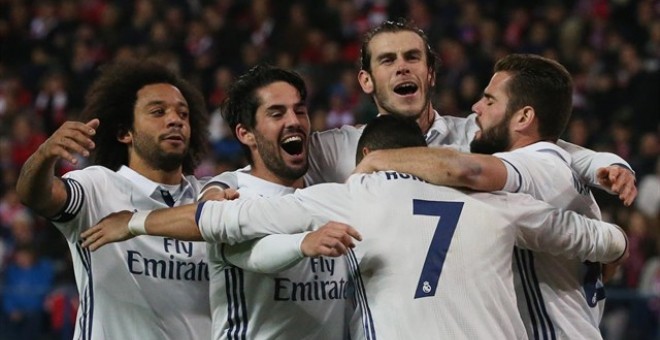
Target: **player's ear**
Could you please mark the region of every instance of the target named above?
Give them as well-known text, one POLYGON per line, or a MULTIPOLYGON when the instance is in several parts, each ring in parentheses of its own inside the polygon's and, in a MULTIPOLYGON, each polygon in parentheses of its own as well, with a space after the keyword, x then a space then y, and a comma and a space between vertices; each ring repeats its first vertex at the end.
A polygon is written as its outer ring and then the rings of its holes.
POLYGON ((256 143, 254 133, 247 129, 243 124, 239 123, 236 127, 235 129, 235 133, 238 140, 243 144, 249 146, 255 145, 256 143))
POLYGON ((362 161, 370 151, 368 147, 364 146, 357 152, 360 152, 356 154, 356 164, 358 164, 362 162, 362 161))
POLYGON ((535 121, 535 111, 533 107, 529 106, 525 106, 519 111, 516 117, 516 121, 517 129, 521 130, 529 128, 535 121))
POLYGON ((429 68, 429 73, 428 78, 431 89, 432 88, 435 86, 436 76, 436 72, 432 69, 434 68, 429 68))
POLYGON ((513 113, 510 123, 514 131, 518 132, 523 131, 528 129, 534 121, 535 114, 534 109, 530 106, 525 106, 513 113))
POLYGON ((117 140, 120 142, 124 144, 131 144, 132 142, 132 134, 130 130, 124 127, 120 127, 117 132, 117 140))
POLYGON ((371 79, 371 75, 368 72, 364 70, 360 70, 358 74, 358 80, 360 85, 362 89, 365 94, 370 94, 374 91, 373 80, 371 79))

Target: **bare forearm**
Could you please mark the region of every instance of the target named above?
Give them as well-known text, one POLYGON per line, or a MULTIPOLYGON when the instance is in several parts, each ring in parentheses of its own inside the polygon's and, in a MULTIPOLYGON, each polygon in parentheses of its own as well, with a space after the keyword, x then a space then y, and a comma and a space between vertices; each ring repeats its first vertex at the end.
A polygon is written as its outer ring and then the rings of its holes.
POLYGON ((170 237, 181 240, 194 241, 204 241, 195 220, 195 216, 197 208, 197 204, 190 204, 177 207, 156 210, 150 213, 145 221, 145 229, 148 235, 170 237))
POLYGON ((502 188, 506 180, 506 170, 500 159, 490 156, 465 154, 449 148, 432 148, 421 147, 417 148, 411 148, 388 150, 381 150, 370 153, 358 167, 359 169, 372 171, 381 170, 393 170, 412 174, 434 184, 458 187, 465 187, 478 190, 498 190, 502 188))
POLYGON ((22 203, 41 215, 49 217, 55 215, 61 208, 66 198, 63 184, 54 177, 54 170, 57 159, 54 157, 46 158, 38 149, 26 162, 22 168, 19 175, 16 186, 16 190, 22 203))
POLYGON ((380 150, 369 153, 358 166, 357 171, 362 172, 382 171, 393 170, 399 172, 412 174, 429 182, 437 184, 461 186, 460 175, 461 170, 454 166, 454 162, 448 158, 454 159, 453 150, 436 149, 433 153, 429 147, 416 147, 411 148, 380 150))
POLYGON ((43 216, 52 217, 63 207, 67 199, 67 194, 64 184, 54 178, 54 170, 57 160, 62 159, 77 165, 75 154, 87 157, 95 146, 91 138, 95 134, 95 130, 100 123, 98 119, 93 119, 86 123, 69 121, 62 124, 38 149, 27 161, 21 170, 17 184, 17 192, 22 202, 43 216))

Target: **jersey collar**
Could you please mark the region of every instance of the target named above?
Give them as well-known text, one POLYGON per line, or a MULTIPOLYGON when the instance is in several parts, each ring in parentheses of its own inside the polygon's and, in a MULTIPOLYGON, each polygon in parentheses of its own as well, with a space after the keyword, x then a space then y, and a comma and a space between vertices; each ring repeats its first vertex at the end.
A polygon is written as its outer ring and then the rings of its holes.
MULTIPOLYGON (((161 184, 153 181, 145 177, 129 167, 122 165, 117 172, 120 175, 124 177, 134 184, 138 191, 146 196, 151 197, 159 201, 162 201, 162 196, 160 190, 166 187, 161 187, 161 184)), ((184 176, 181 176, 182 183, 181 184, 183 187, 179 194, 175 197, 173 197, 176 202, 180 201, 182 197, 194 196, 192 185, 190 183, 184 176)))

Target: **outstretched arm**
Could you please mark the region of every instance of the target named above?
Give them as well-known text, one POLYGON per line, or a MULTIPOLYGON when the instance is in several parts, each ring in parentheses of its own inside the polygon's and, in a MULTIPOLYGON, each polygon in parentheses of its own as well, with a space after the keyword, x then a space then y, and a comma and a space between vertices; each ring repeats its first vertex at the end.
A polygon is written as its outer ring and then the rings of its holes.
POLYGON ((94 119, 86 123, 70 121, 66 122, 46 140, 26 162, 22 168, 17 182, 16 189, 22 203, 29 207, 42 216, 51 217, 57 214, 64 205, 67 199, 67 194, 64 184, 54 176, 54 169, 57 161, 62 158, 76 165, 77 161, 73 154, 78 154, 87 157, 95 145, 91 139, 99 125, 99 119, 94 119))
POLYGON ((141 235, 151 235, 168 237, 188 241, 204 241, 195 220, 198 203, 166 208, 149 211, 141 211, 137 212, 123 211, 113 213, 102 219, 99 223, 85 231, 81 235, 83 247, 88 247, 93 251, 108 243, 123 241, 141 235))
POLYGON ((635 180, 635 175, 628 163, 619 156, 615 154, 606 152, 596 152, 571 143, 560 140, 556 144, 571 154, 573 169, 592 186, 595 186, 617 195, 623 203, 627 206, 631 205, 637 195, 637 190, 635 180))
MULTIPOLYGON (((202 241, 224 243, 228 241, 235 243, 270 234, 278 233, 278 224, 274 223, 273 229, 253 227, 254 228, 242 228, 243 224, 223 214, 224 209, 235 209, 240 210, 244 202, 227 201, 225 202, 209 202, 207 209, 211 211, 209 220, 214 227, 207 228, 205 237, 198 226, 198 219, 202 212, 201 206, 205 203, 183 205, 183 206, 133 213, 126 211, 110 214, 93 227, 82 233, 83 247, 88 247, 93 251, 108 243, 126 240, 139 235, 150 235, 163 236, 190 241, 202 241), (225 225, 233 227, 235 233, 227 233, 225 225), (216 224, 221 225, 216 232, 216 224), (233 221, 224 221, 225 217, 233 221)), ((341 223, 330 222, 315 232, 307 234, 300 247, 302 253, 306 256, 317 256, 322 255, 337 256, 346 252, 348 247, 354 247, 351 237, 360 240, 359 233, 349 226, 341 223)), ((287 230, 279 229, 283 232, 300 232, 309 227, 308 221, 303 219, 297 219, 295 213, 283 213, 283 216, 288 216, 291 224, 286 226, 287 230)), ((260 211, 258 205, 251 211, 260 211)), ((275 211, 288 211, 285 209, 275 209, 275 211)))
POLYGON ((542 201, 538 201, 527 195, 520 195, 516 196, 509 196, 509 209, 502 208, 503 213, 512 215, 508 218, 519 227, 517 241, 517 245, 530 250, 565 256, 569 258, 577 258, 583 261, 587 261, 606 263, 618 263, 626 259, 628 252, 628 241, 624 231, 616 225, 594 219, 587 218, 573 211, 557 209, 542 201))
POLYGON ((483 191, 501 190, 505 186, 507 179, 507 170, 502 160, 496 157, 487 155, 463 153, 450 148, 434 147, 416 147, 410 148, 380 150, 369 152, 353 172, 358 173, 392 170, 414 175, 434 184, 468 188, 483 191))

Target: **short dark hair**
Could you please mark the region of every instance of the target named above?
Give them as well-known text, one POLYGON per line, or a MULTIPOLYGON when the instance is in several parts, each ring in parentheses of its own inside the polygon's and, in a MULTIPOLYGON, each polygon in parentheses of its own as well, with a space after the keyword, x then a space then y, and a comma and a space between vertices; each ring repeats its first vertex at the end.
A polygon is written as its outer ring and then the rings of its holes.
MULTIPOLYGON (((265 64, 261 64, 252 68, 238 78, 229 88, 227 97, 222 106, 221 112, 224 119, 227 123, 236 138, 236 125, 241 124, 250 130, 254 129, 256 122, 256 113, 258 108, 261 104, 261 99, 257 95, 257 90, 278 81, 282 81, 287 83, 294 87, 298 92, 302 101, 305 101, 307 97, 307 92, 304 81, 297 73, 265 64)), ((253 160, 249 148, 242 144, 243 151, 251 164, 253 160)))
POLYGON ((385 149, 392 149, 408 147, 427 146, 425 137, 415 119, 411 117, 402 117, 394 115, 380 115, 368 123, 364 129, 358 143, 356 154, 356 165, 363 159, 362 149, 366 147, 371 151, 385 149))
POLYGON ((427 36, 422 30, 406 20, 401 18, 395 21, 388 20, 375 27, 366 33, 362 41, 360 53, 360 69, 365 71, 371 74, 371 67, 370 62, 371 54, 369 50, 369 44, 376 35, 383 33, 393 33, 407 31, 417 34, 423 41, 426 48, 427 65, 434 73, 436 70, 436 63, 438 58, 435 52, 431 48, 427 36))
POLYGON ((556 141, 563 132, 570 118, 572 110, 572 100, 573 84, 571 75, 561 64, 553 60, 536 55, 528 54, 511 54, 497 61, 494 67, 494 72, 507 72, 511 74, 506 91, 509 96, 507 112, 511 113, 525 106, 533 107, 538 118, 539 134, 541 138, 556 141))
POLYGON ((82 113, 82 120, 87 121, 97 117, 101 121, 94 137, 96 147, 91 154, 91 160, 93 164, 101 165, 116 171, 121 165, 128 165, 128 146, 117 140, 118 136, 134 129, 134 111, 138 91, 148 85, 162 83, 170 84, 178 89, 188 103, 191 132, 189 149, 182 162, 182 169, 185 174, 191 174, 207 152, 208 136, 208 114, 202 94, 188 82, 171 71, 163 65, 152 61, 125 61, 114 64, 109 64, 102 67, 100 75, 92 85, 86 96, 86 105, 82 113))

